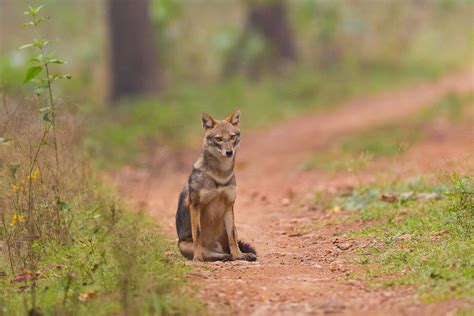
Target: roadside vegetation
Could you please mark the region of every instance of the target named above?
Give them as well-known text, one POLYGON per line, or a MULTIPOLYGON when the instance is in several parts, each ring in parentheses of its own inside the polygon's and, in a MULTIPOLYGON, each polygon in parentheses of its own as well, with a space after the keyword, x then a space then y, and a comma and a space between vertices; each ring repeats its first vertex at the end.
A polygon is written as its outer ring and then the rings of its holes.
MULTIPOLYGON (((376 180, 368 184, 362 184, 333 192, 317 191, 314 202, 318 208, 338 215, 303 227, 307 230, 320 229, 328 225, 339 225, 352 227, 345 237, 354 240, 357 247, 347 260, 360 266, 348 278, 363 280, 377 287, 387 287, 408 286, 414 289, 423 301, 432 302, 456 298, 463 299, 474 297, 472 282, 474 275, 474 183, 470 166, 466 169, 448 175, 430 174, 404 179, 393 178, 375 174, 376 180)), ((409 146, 426 138, 424 131, 426 127, 440 119, 446 120, 450 124, 460 124, 469 116, 465 114, 472 102, 472 96, 449 95, 419 113, 413 119, 388 126, 384 126, 343 137, 334 148, 320 154, 316 163, 313 157, 312 167, 330 171, 347 171, 357 174, 367 169, 374 158, 395 156, 409 146), (330 163, 330 168, 323 168, 330 163)))
POLYGON ((362 268, 348 277, 365 280, 376 286, 390 287, 395 286, 412 286, 424 301, 431 302, 455 298, 474 298, 472 282, 474 275, 474 182, 471 177, 452 174, 441 182, 432 177, 420 177, 388 184, 375 184, 362 186, 343 196, 334 196, 329 203, 344 210, 352 210, 351 221, 360 221, 363 227, 346 235, 360 242, 369 242, 357 251, 356 263, 362 264, 362 268))
POLYGON ((396 158, 412 146, 430 139, 430 128, 436 124, 467 125, 472 119, 473 94, 449 94, 433 104, 426 107, 411 118, 341 137, 335 145, 307 160, 303 165, 306 169, 317 169, 328 172, 349 172, 359 177, 364 174, 374 176, 375 180, 367 184, 359 184, 332 192, 324 190, 316 192, 314 199, 315 207, 336 215, 305 226, 304 230, 320 229, 328 225, 340 225, 347 228, 345 237, 354 241, 356 247, 346 259, 360 267, 347 278, 363 280, 376 287, 390 287, 407 286, 413 289, 424 302, 432 302, 454 299, 472 299, 474 295, 473 279, 474 275, 474 185, 471 167, 458 168, 451 174, 426 174, 406 179, 370 172, 369 169, 374 160, 381 158, 396 158))
MULTIPOLYGON (((4 93, 0 121, 0 314, 13 315, 71 314, 84 315, 107 315, 120 313, 157 314, 180 314, 202 310, 202 306, 188 291, 184 276, 188 270, 175 254, 174 245, 157 231, 157 225, 148 216, 131 213, 115 195, 113 190, 101 181, 82 152, 81 143, 83 127, 74 113, 76 109, 58 96, 57 81, 72 77, 60 72, 64 61, 56 57, 50 40, 35 40, 22 46, 32 58, 22 80, 32 90, 31 97, 24 97, 21 102, 10 102, 10 97, 4 93)), ((49 18, 43 15, 43 6, 30 7, 25 14, 33 33, 49 18)))
POLYGON ((302 163, 302 168, 306 170, 317 169, 332 172, 344 171, 357 172, 366 168, 370 162, 378 158, 385 157, 394 158, 406 151, 415 144, 429 139, 430 134, 428 126, 439 120, 452 124, 463 124, 469 116, 468 112, 474 101, 473 93, 464 95, 450 94, 415 114, 411 119, 398 121, 342 137, 326 151, 319 152, 302 163))

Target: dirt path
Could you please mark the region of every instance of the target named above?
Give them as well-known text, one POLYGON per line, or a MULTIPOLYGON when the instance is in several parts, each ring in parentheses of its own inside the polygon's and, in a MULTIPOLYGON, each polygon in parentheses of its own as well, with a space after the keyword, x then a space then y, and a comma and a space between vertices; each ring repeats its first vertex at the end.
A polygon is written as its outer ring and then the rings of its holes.
MULTIPOLYGON (((238 262, 203 264, 211 269, 199 269, 191 275, 200 287, 198 292, 213 314, 271 315, 368 314, 392 315, 421 314, 443 315, 458 306, 458 302, 449 302, 433 305, 424 305, 416 302, 410 290, 373 290, 359 282, 345 281, 344 275, 357 267, 350 266, 344 259, 351 250, 341 250, 339 243, 344 242, 338 236, 349 228, 335 225, 302 235, 296 229, 305 222, 319 220, 322 214, 302 208, 307 195, 317 187, 336 187, 351 184, 351 177, 330 175, 319 172, 306 172, 299 170, 298 166, 304 158, 329 144, 340 135, 375 126, 408 116, 439 99, 449 92, 463 92, 472 91, 474 84, 473 71, 446 77, 439 81, 354 100, 330 113, 297 118, 258 132, 247 134, 243 130, 243 140, 237 166, 238 196, 236 208, 236 218, 240 237, 255 245, 259 253, 259 260, 255 263, 238 262)), ((156 153, 152 178, 147 171, 125 168, 115 176, 126 195, 138 201, 145 200, 147 210, 158 218, 165 232, 175 238, 174 218, 178 193, 187 176, 197 151, 184 154, 176 163, 170 163, 166 151, 156 153)), ((453 161, 472 161, 474 144, 472 126, 449 131, 445 137, 408 152, 400 159, 411 162, 402 168, 395 167, 392 171, 407 173, 450 167, 453 161), (429 159, 422 153, 429 152, 429 159)))

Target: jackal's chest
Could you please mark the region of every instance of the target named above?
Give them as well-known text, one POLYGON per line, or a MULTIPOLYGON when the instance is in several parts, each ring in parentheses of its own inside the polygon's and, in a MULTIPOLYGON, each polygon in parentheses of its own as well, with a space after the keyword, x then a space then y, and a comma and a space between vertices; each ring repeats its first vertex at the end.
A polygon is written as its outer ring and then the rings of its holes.
POLYGON ((224 222, 224 218, 226 211, 230 210, 236 198, 236 193, 235 186, 229 186, 208 190, 201 190, 200 192, 201 206, 202 204, 201 213, 201 223, 203 242, 204 244, 212 243, 225 233, 224 222))
POLYGON ((199 195, 200 201, 203 205, 207 205, 211 203, 216 203, 231 204, 235 201, 236 197, 236 190, 235 186, 223 186, 210 189, 206 189, 204 188, 200 190, 199 195))

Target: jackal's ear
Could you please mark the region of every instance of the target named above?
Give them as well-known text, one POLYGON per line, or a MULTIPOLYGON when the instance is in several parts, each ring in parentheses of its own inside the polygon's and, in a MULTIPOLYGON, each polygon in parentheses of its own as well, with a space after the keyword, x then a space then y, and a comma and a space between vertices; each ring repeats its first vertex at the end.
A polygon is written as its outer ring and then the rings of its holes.
POLYGON ((204 129, 210 129, 214 127, 216 123, 214 119, 208 114, 206 113, 202 113, 202 124, 204 129))
POLYGON ((228 122, 237 127, 240 122, 241 113, 240 110, 236 110, 226 119, 227 121, 228 122))

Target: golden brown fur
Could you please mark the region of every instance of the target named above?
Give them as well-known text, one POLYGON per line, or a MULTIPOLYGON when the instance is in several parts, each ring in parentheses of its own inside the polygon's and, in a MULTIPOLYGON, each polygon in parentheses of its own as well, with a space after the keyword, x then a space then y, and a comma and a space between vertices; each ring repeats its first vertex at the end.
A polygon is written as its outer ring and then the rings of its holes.
POLYGON ((236 111, 224 121, 217 121, 207 114, 203 114, 202 121, 206 132, 203 142, 203 149, 201 155, 195 163, 191 174, 180 195, 176 221, 179 239, 179 247, 182 254, 187 257, 197 261, 232 260, 256 260, 256 251, 249 245, 238 241, 237 231, 234 220, 234 205, 236 197, 236 184, 234 172, 235 154, 240 142, 240 130, 238 126, 240 119, 240 111, 236 111))

